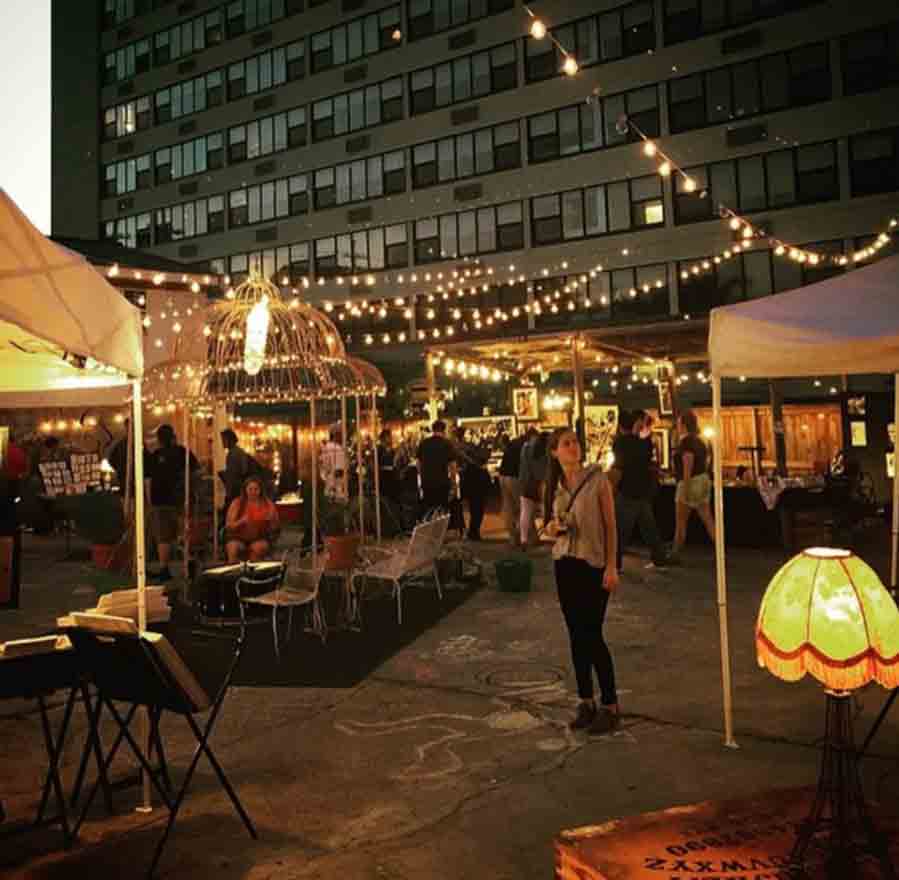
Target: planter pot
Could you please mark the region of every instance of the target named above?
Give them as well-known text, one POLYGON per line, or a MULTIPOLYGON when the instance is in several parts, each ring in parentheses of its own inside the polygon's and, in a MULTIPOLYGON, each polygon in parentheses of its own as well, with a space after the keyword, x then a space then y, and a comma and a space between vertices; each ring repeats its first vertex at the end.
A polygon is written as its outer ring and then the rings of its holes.
POLYGON ((341 536, 324 536, 324 542, 327 554, 325 564, 325 571, 345 571, 351 569, 355 563, 356 553, 361 539, 358 534, 341 536))

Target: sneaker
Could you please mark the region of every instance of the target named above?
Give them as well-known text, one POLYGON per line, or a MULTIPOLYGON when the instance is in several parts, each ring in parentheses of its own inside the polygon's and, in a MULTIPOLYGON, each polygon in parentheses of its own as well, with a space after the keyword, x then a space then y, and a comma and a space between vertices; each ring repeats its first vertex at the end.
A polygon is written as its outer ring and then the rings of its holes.
POLYGON ((590 735, 604 735, 612 733, 618 729, 620 721, 620 716, 618 712, 614 712, 604 707, 600 707, 600 709, 594 713, 595 717, 590 725, 589 730, 590 735))
POLYGON ((596 706, 591 702, 582 701, 579 705, 576 716, 569 724, 569 729, 573 731, 582 730, 590 728, 596 718, 597 712, 596 706))

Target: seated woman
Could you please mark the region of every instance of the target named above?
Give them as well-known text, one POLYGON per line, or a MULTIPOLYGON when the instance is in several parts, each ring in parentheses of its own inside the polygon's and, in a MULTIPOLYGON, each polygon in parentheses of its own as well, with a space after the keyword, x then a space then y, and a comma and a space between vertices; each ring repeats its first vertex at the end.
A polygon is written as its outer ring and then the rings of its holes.
POLYGON ((263 483, 259 478, 250 477, 243 484, 240 496, 230 504, 226 517, 226 554, 229 563, 237 563, 247 556, 251 562, 260 561, 267 556, 279 530, 279 523, 277 510, 273 502, 267 497, 263 483))

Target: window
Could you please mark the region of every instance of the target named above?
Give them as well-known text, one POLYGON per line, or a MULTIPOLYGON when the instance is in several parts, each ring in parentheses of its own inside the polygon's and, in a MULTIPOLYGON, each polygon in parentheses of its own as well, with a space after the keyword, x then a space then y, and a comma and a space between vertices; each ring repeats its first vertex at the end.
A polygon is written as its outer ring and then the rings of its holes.
POLYGON ((301 174, 292 177, 231 191, 228 196, 229 216, 229 224, 231 228, 302 214, 308 211, 307 175, 301 174))
POLYGON ((366 128, 402 118, 403 109, 402 78, 395 78, 380 83, 315 102, 312 108, 312 141, 317 142, 366 128))
POLYGON ((152 120, 151 104, 149 97, 143 97, 113 107, 107 108, 104 113, 104 139, 109 140, 130 135, 139 130, 143 130, 152 126, 152 120))
POLYGON ((150 68, 151 55, 149 39, 144 39, 121 48, 104 56, 103 72, 102 79, 103 85, 109 85, 131 78, 137 74, 147 72, 150 68))
POLYGON ((152 8, 151 0, 104 0, 102 24, 103 28, 111 28, 135 17, 149 12, 152 8))
POLYGON ((160 66, 201 51, 222 41, 223 36, 221 12, 217 10, 182 23, 172 28, 157 33, 154 38, 153 55, 154 65, 160 66))
POLYGON ((493 15, 514 7, 514 0, 407 0, 409 40, 414 40, 447 30, 478 19, 493 15))
POLYGON ((155 112, 156 124, 160 124, 205 110, 222 104, 224 100, 223 75, 221 71, 214 71, 203 76, 157 91, 155 97, 155 112))
POLYGON ((148 212, 140 215, 108 221, 104 224, 103 237, 107 240, 115 241, 122 246, 130 249, 152 247, 151 226, 151 218, 148 212))
POLYGON ((286 13, 284 0, 234 0, 227 5, 227 32, 229 37, 234 37, 261 27, 267 26, 273 22, 285 17, 286 13))
POLYGON ((818 0, 665 0, 664 19, 665 40, 667 45, 693 39, 707 33, 712 33, 758 20, 783 14, 815 4, 818 0))
POLYGON ((228 132, 228 161, 232 163, 255 159, 301 145, 305 143, 305 111, 302 107, 291 111, 281 113, 231 128, 228 132))
POLYGON ((884 192, 899 190, 899 129, 891 129, 883 131, 870 132, 850 137, 850 164, 852 196, 861 196, 884 192))
POLYGON ((316 210, 380 197, 405 191, 405 151, 397 151, 390 153, 350 162, 317 171, 314 177, 314 201, 316 210))
POLYGON ((794 50, 669 81, 670 122, 672 134, 783 109, 829 100, 832 95, 827 43, 819 43, 794 50))
MULTIPOLYGON (((840 265, 823 260, 816 265, 781 259, 775 259, 772 264, 774 283, 773 292, 781 292, 793 289, 841 274, 845 270, 840 265)), ((801 247, 833 256, 842 256, 844 252, 842 239, 821 242, 803 243, 801 247)))
POLYGON ((678 264, 678 271, 681 279, 679 289, 679 305, 681 313, 691 314, 705 314, 712 308, 769 295, 774 292, 775 266, 780 262, 768 249, 735 255, 712 266, 710 270, 695 274, 691 271, 696 261, 678 264))
POLYGON ((853 34, 842 39, 843 78, 845 94, 851 95, 883 88, 893 85, 899 84, 899 19, 883 26, 853 34))
POLYGON ((310 43, 311 69, 315 73, 355 61, 364 57, 399 46, 401 42, 394 34, 401 36, 400 6, 395 5, 322 32, 312 35, 310 43))
POLYGON ((151 169, 151 156, 147 154, 136 158, 120 161, 106 166, 104 173, 104 197, 112 197, 121 195, 141 189, 149 188, 153 184, 151 169))
POLYGON ((521 249, 524 245, 521 202, 514 202, 496 206, 492 206, 416 221, 414 234, 415 262, 419 265, 459 257, 521 249))
POLYGON ((155 239, 157 245, 180 240, 224 231, 224 196, 215 196, 210 198, 158 209, 155 216, 155 239))
POLYGON ((626 113, 648 137, 659 136, 660 128, 657 86, 652 86, 601 99, 596 97, 588 104, 578 104, 530 117, 528 121, 528 148, 531 163, 537 163, 592 150, 600 149, 638 140, 638 136, 629 128, 619 132, 619 118, 626 113))
POLYGON ((222 134, 214 134, 192 140, 182 144, 156 151, 155 158, 156 185, 224 167, 223 138, 222 134))
POLYGON ((630 180, 599 185, 531 199, 532 240, 534 245, 543 245, 634 229, 646 228, 664 224, 664 211, 660 179, 656 174, 630 180))
POLYGON ((835 143, 828 142, 793 149, 685 169, 695 186, 688 191, 684 178, 678 176, 675 183, 675 217, 678 225, 716 218, 721 207, 744 212, 766 210, 839 198, 839 187, 835 143))
POLYGON ((228 69, 228 92, 229 100, 234 100, 281 85, 288 81, 288 52, 294 44, 290 46, 278 48, 230 65, 228 69))
POLYGON ((413 187, 420 188, 486 173, 520 167, 521 162, 519 128, 518 122, 513 122, 419 145, 412 148, 413 170, 413 187))
POLYGON ((436 108, 517 87, 515 43, 507 43, 489 50, 458 58, 433 67, 413 72, 410 77, 411 91, 411 115, 427 112, 436 108))
POLYGON ((561 75, 564 57, 554 41, 565 47, 577 60, 580 67, 586 67, 655 49, 655 35, 653 15, 653 3, 648 0, 640 0, 602 14, 579 20, 550 30, 554 40, 546 38, 539 40, 529 36, 525 38, 525 69, 527 82, 534 82, 561 75))
POLYGON ((407 233, 405 223, 390 226, 358 231, 316 240, 314 244, 316 274, 320 276, 330 276, 357 271, 371 271, 392 268, 402 268, 408 265, 407 233))

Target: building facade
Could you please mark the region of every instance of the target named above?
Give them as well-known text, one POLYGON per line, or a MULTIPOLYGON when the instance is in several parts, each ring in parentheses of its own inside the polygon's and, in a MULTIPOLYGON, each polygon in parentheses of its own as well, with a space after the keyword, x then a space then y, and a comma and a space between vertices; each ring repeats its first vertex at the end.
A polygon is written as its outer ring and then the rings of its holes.
POLYGON ((716 305, 785 290, 853 267, 785 260, 761 241, 717 265, 713 260, 736 240, 722 212, 732 209, 770 236, 826 254, 850 254, 867 244, 899 213, 899 3, 840 0, 570 0, 522 5, 520 0, 113 0, 55 0, 53 14, 53 233, 104 238, 189 263, 205 263, 235 281, 253 265, 332 310, 353 344, 434 341, 700 316, 716 305), (641 131, 688 172, 663 176, 641 143, 641 131), (532 12, 549 27, 553 40, 529 35, 532 12), (578 61, 578 73, 565 76, 561 46, 578 61), (691 268, 705 259, 710 267, 696 275, 691 268))

